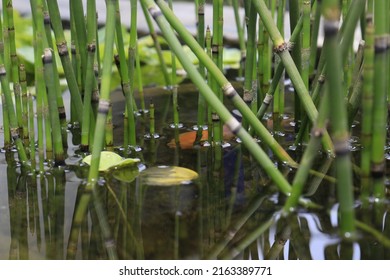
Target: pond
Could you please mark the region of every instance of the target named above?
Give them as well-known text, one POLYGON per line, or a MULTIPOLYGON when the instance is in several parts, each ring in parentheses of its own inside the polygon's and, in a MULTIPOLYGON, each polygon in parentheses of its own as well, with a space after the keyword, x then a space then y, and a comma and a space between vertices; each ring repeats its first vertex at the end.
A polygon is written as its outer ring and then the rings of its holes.
MULTIPOLYGON (((88 166, 81 163, 83 155, 78 149, 79 129, 69 127, 66 165, 59 167, 46 166, 46 172, 33 174, 23 170, 17 161, 15 151, 0 153, 0 259, 107 259, 107 240, 114 240, 118 259, 203 259, 207 258, 276 259, 390 259, 390 249, 370 234, 360 231, 357 239, 352 242, 345 242, 339 237, 335 186, 332 181, 332 160, 325 154, 321 154, 314 168, 329 176, 311 176, 305 188, 305 196, 324 208, 310 210, 300 207, 287 219, 277 214, 286 199, 270 181, 268 177, 236 138, 227 139, 223 147, 203 144, 199 147, 184 148, 180 149, 170 144, 176 129, 171 127, 172 119, 172 91, 159 87, 145 88, 145 99, 148 104, 152 99, 156 109, 155 122, 157 137, 148 137, 150 125, 149 114, 137 114, 137 141, 140 149, 132 149, 130 153, 122 147, 124 98, 119 90, 112 93, 115 152, 123 156, 141 159, 135 166, 127 167, 124 172, 112 171, 101 174, 98 186, 99 199, 109 227, 110 239, 106 235, 107 229, 103 230, 101 214, 96 211, 96 199, 90 202, 87 215, 81 224, 74 223, 75 211, 85 190, 88 166), (148 179, 159 173, 165 178, 175 165, 195 171, 199 175, 198 179, 165 184, 148 179), (221 162, 214 159, 215 148, 224 150, 221 162), (148 170, 152 170, 152 175, 146 175, 148 170)), ((287 105, 285 116, 274 120, 268 114, 264 122, 278 140, 294 159, 298 160, 302 154, 302 147, 292 149, 295 133, 292 113, 287 105), (272 131, 278 126, 280 131, 272 131), (276 126, 272 123, 282 123, 276 126)), ((192 131, 196 118, 197 89, 186 80, 179 86, 180 121, 184 125, 176 132, 181 133, 192 131)), ((357 200, 355 206, 358 219, 381 229, 383 234, 389 236, 389 202, 379 206, 372 202, 368 206, 357 200)), ((287 178, 293 179, 295 170, 281 163, 265 148, 270 157, 287 178)), ((351 145, 354 160, 359 158, 359 139, 354 135, 351 145)), ((287 104, 293 102, 293 94, 287 93, 287 104)), ((233 81, 235 86, 240 90, 241 82, 233 81)), ((360 183, 355 177, 355 185, 360 183)))

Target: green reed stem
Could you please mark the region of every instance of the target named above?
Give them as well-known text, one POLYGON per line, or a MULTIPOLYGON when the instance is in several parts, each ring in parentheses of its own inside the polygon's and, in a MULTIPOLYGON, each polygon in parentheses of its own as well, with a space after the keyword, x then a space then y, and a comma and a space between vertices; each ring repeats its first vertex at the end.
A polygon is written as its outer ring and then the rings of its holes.
MULTIPOLYGON (((204 49, 205 49, 205 14, 204 8, 205 4, 205 0, 197 0, 198 4, 197 16, 198 20, 197 29, 197 40, 200 46, 204 49)), ((202 94, 198 94, 198 110, 197 119, 198 133, 198 137, 200 137, 205 123, 206 107, 206 103, 202 94)), ((199 62, 199 72, 206 80, 206 75, 205 68, 204 64, 200 61, 199 62)))
POLYGON ((84 89, 84 84, 86 80, 86 76, 87 52, 87 36, 85 18, 84 14, 84 10, 82 1, 76 0, 70 0, 71 4, 70 5, 70 11, 72 15, 76 29, 76 37, 77 35, 76 45, 80 58, 80 64, 81 88, 84 89))
POLYGON ((61 17, 59 11, 57 0, 47 1, 48 8, 51 20, 52 27, 55 35, 58 51, 65 74, 71 95, 71 101, 75 107, 77 114, 74 118, 81 124, 82 122, 82 114, 79 113, 83 111, 83 106, 81 97, 77 82, 76 76, 73 70, 71 62, 69 57, 69 53, 61 21, 61 17))
POLYGON ((135 60, 137 44, 137 0, 131 0, 131 19, 130 34, 128 52, 128 64, 120 63, 128 66, 128 71, 127 75, 128 79, 128 94, 125 94, 126 98, 126 112, 128 119, 128 134, 129 144, 134 147, 136 144, 135 121, 134 116, 134 111, 135 107, 134 100, 135 76, 135 60))
MULTIPOLYGON (((239 45, 241 53, 241 61, 243 61, 245 59, 246 55, 246 48, 244 32, 239 12, 239 1, 237 0, 231 0, 229 1, 233 8, 236 26, 238 38, 239 45)), ((203 0, 203 2, 204 4, 204 0, 203 0)), ((240 73, 239 76, 241 76, 240 73)))
MULTIPOLYGON (((290 30, 294 30, 297 24, 300 12, 299 0, 289 0, 289 4, 290 26, 290 30)), ((301 73, 302 62, 301 61, 301 39, 297 39, 295 43, 291 50, 291 55, 294 62, 296 66, 298 72, 301 73)), ((302 112, 302 105, 303 101, 300 100, 300 96, 296 88, 294 91, 294 116, 297 121, 296 126, 297 130, 300 126, 299 120, 301 120, 303 114, 302 112)), ((273 46, 276 46, 275 41, 273 46)))
MULTIPOLYGON (((288 74, 294 85, 295 89, 306 112, 308 116, 312 123, 317 119, 318 112, 314 104, 294 62, 289 52, 289 47, 282 37, 275 24, 268 9, 263 0, 252 0, 252 1, 264 24, 267 29, 274 44, 274 48, 275 52, 279 55, 283 63, 288 74)), ((323 139, 323 144, 326 151, 333 154, 333 145, 329 136, 327 132, 324 132, 323 139)))
MULTIPOLYGON (((11 147, 11 138, 9 124, 7 107, 3 105, 5 104, 5 98, 4 93, 1 94, 2 102, 2 109, 3 121, 4 141, 4 149, 8 151, 11 147)), ((4 56, 5 52, 5 48, 4 40, 5 30, 3 30, 3 21, 0 13, 0 31, 1 29, 0 36, 0 55, 4 56)))
MULTIPOLYGON (((54 79, 56 89, 55 90, 57 97, 58 112, 62 127, 65 128, 67 127, 66 113, 60 85, 60 79, 58 71, 57 60, 53 58, 53 74, 55 78, 54 79)), ((46 40, 48 43, 48 47, 54 50, 54 46, 52 38, 51 25, 50 15, 48 13, 46 3, 45 1, 43 4, 43 9, 44 27, 46 35, 46 40)), ((66 140, 67 135, 66 134, 66 129, 63 129, 63 139, 66 140)), ((66 141, 62 141, 64 142, 62 144, 67 145, 66 141)))
MULTIPOLYGON (((269 106, 270 105, 273 98, 278 85, 281 79, 284 70, 284 66, 283 63, 278 63, 269 89, 264 99, 262 104, 259 109, 256 115, 259 119, 262 119, 269 106)), ((291 44, 295 44, 295 43, 299 36, 301 31, 303 22, 302 17, 301 17, 296 26, 292 34, 291 33, 290 42, 291 44)))
MULTIPOLYGON (((38 8, 36 0, 30 1, 34 25, 33 23, 33 32, 34 36, 33 40, 34 52, 34 61, 38 61, 34 65, 35 81, 36 103, 37 127, 38 146, 39 168, 40 172, 44 172, 44 160, 45 156, 44 145, 44 131, 43 124, 44 126, 43 109, 43 96, 45 88, 43 71, 43 67, 42 63, 41 56, 43 52, 43 48, 42 44, 43 36, 41 29, 39 26, 40 21, 39 19, 40 15, 37 12, 38 8)), ((34 126, 30 126, 30 130, 34 130, 34 126)), ((31 113, 34 111, 30 111, 31 113)), ((32 160, 35 161, 35 159, 32 160)))
MULTIPOLYGON (((276 79, 279 81, 278 86, 276 89, 273 105, 273 112, 276 114, 282 114, 284 113, 285 93, 284 78, 278 78, 276 79)), ((277 23, 278 29, 280 30, 282 37, 284 34, 284 26, 285 4, 285 0, 278 0, 277 3, 277 23)), ((275 65, 278 69, 279 65, 283 65, 279 59, 276 59, 275 65)), ((274 81, 276 72, 275 74, 274 72, 273 77, 271 83, 274 81)), ((280 75, 280 77, 283 75, 283 71, 280 75)), ((270 91, 270 89, 268 89, 268 94, 270 91)), ((292 41, 290 37, 290 42, 292 41)), ((284 71, 284 66, 283 69, 284 71)))
POLYGON ((302 14, 303 21, 302 34, 302 39, 301 58, 302 64, 301 73, 302 79, 307 89, 309 89, 309 73, 310 75, 309 68, 310 61, 311 29, 311 23, 310 25, 311 17, 310 19, 311 13, 311 5, 310 1, 302 0, 301 0, 302 14))
POLYGON ((83 115, 83 125, 81 129, 81 143, 80 147, 82 151, 88 151, 90 142, 92 142, 92 137, 93 133, 91 130, 91 123, 95 122, 95 118, 93 113, 91 104, 92 98, 92 93, 94 89, 94 85, 98 82, 95 80, 94 65, 96 54, 96 31, 97 27, 96 10, 96 4, 95 0, 88 0, 87 5, 87 59, 85 71, 86 71, 85 78, 84 97, 83 101, 84 109, 82 113, 83 115))
POLYGON ((61 131, 61 127, 58 113, 57 98, 55 90, 55 85, 53 71, 53 55, 50 49, 46 48, 43 55, 42 59, 44 67, 44 74, 46 85, 49 104, 49 112, 51 127, 52 134, 54 145, 54 157, 56 166, 65 164, 64 150, 63 147, 61 131))
POLYGON ((321 15, 321 1, 315 1, 313 5, 314 14, 313 17, 313 22, 311 26, 310 49, 310 55, 309 74, 313 76, 315 75, 314 72, 316 68, 316 63, 318 51, 318 47, 317 46, 319 30, 321 15))
POLYGON ((385 197, 385 187, 384 183, 385 175, 385 160, 384 155, 387 136, 387 95, 388 87, 387 89, 388 69, 388 41, 389 35, 387 32, 386 19, 388 15, 386 7, 386 1, 382 0, 374 1, 374 25, 375 31, 374 40, 374 68, 373 89, 374 95, 373 104, 372 127, 372 144, 371 173, 373 180, 373 194, 375 198, 382 199, 385 197))
POLYGON ((7 26, 4 27, 8 29, 9 41, 10 56, 11 68, 11 76, 13 84, 13 88, 15 101, 15 109, 18 125, 20 129, 22 129, 23 123, 21 95, 21 91, 19 79, 19 64, 18 57, 16 51, 15 33, 15 29, 13 15, 14 10, 13 9, 12 1, 8 0, 7 6, 3 6, 3 9, 6 9, 7 15, 7 26))
POLYGON ((23 144, 21 137, 20 139, 19 129, 13 102, 10 88, 9 87, 9 79, 8 79, 4 63, 4 59, 2 55, 0 55, 0 75, 1 87, 4 95, 5 103, 6 104, 2 105, 7 107, 6 111, 8 112, 8 118, 10 127, 10 131, 12 139, 16 146, 20 162, 24 166, 28 166, 27 157, 23 144))
MULTIPOLYGON (((243 99, 245 103, 250 107, 254 98, 254 93, 252 85, 253 81, 255 61, 256 59, 255 46, 256 48, 256 40, 257 14, 255 10, 251 8, 249 15, 249 23, 247 31, 246 59, 245 62, 244 82, 243 91, 243 99)), ((243 121, 243 126, 247 128, 247 124, 245 118, 243 121)))
POLYGON ((161 46, 159 42, 157 33, 156 32, 151 18, 149 13, 148 12, 146 7, 142 1, 140 3, 148 26, 149 32, 153 40, 154 44, 157 54, 159 60, 159 64, 161 68, 164 78, 165 82, 165 86, 168 86, 172 84, 170 78, 168 68, 163 57, 161 46))
MULTIPOLYGON (((178 89, 176 73, 177 69, 176 64, 176 57, 173 51, 171 54, 171 66, 172 70, 171 77, 172 84, 171 85, 173 113, 173 123, 175 128, 179 128, 180 124, 179 123, 179 115, 178 94, 178 89)), ((168 1, 169 8, 173 11, 172 0, 168 1)))
POLYGON ((268 145, 278 158, 283 161, 292 166, 298 165, 279 144, 275 140, 273 137, 241 98, 231 84, 223 74, 221 70, 215 65, 208 55, 199 45, 193 37, 166 5, 164 1, 158 0, 156 2, 160 8, 165 17, 176 31, 197 56, 199 60, 203 62, 210 74, 214 76, 221 87, 225 96, 232 101, 236 108, 240 111, 243 116, 254 129, 255 132, 259 135, 266 145, 268 145))
POLYGON ((342 77, 342 64, 341 49, 338 43, 338 29, 340 12, 337 0, 329 0, 322 3, 324 22, 324 33, 328 42, 325 47, 325 56, 327 60, 326 72, 329 85, 329 90, 328 92, 331 103, 329 113, 330 122, 332 125, 332 138, 334 142, 336 155, 335 166, 337 182, 336 181, 338 199, 340 204, 339 208, 340 218, 339 224, 342 237, 349 238, 355 235, 354 197, 352 181, 352 170, 350 158, 350 153, 348 145, 349 135, 349 130, 347 126, 347 117, 343 93, 343 86, 340 77, 342 77))
POLYGON ((19 80, 21 89, 22 101, 22 120, 23 124, 22 129, 23 142, 26 148, 29 144, 29 133, 28 120, 29 116, 28 111, 28 97, 27 84, 27 80, 25 66, 24 64, 20 64, 19 67, 19 80))

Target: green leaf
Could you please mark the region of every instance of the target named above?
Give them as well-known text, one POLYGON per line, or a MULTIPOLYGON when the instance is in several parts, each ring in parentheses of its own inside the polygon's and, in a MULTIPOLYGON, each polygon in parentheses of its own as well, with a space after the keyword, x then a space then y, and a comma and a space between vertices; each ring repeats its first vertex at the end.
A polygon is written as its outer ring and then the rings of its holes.
POLYGON ((185 168, 176 166, 158 166, 156 167, 152 167, 145 170, 140 174, 143 180, 143 183, 147 185, 160 186, 169 186, 176 185, 187 184, 194 180, 198 178, 198 173, 190 169, 185 168))
MULTIPOLYGON (((110 168, 119 167, 123 168, 124 167, 129 165, 133 165, 135 163, 140 161, 140 160, 136 158, 130 159, 131 158, 125 159, 124 159, 119 155, 113 152, 108 151, 104 151, 100 153, 99 171, 103 172, 107 172, 110 168)), ((92 155, 88 155, 81 161, 86 164, 91 165, 91 163, 92 155)))

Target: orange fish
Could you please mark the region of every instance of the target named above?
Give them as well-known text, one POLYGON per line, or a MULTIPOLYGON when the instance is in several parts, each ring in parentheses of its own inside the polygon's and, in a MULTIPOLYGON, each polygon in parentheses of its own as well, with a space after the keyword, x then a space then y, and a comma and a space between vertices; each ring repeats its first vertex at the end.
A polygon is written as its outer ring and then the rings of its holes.
MULTIPOLYGON (((179 134, 179 141, 181 149, 191 149, 194 147, 194 143, 196 139, 197 133, 197 131, 191 131, 179 134)), ((230 130, 225 124, 223 127, 223 137, 225 141, 231 140, 234 136, 232 132, 230 130)), ((208 130, 203 130, 201 139, 198 141, 201 143, 208 140, 208 130)), ((171 148, 175 148, 176 144, 175 139, 172 139, 167 145, 171 148)))

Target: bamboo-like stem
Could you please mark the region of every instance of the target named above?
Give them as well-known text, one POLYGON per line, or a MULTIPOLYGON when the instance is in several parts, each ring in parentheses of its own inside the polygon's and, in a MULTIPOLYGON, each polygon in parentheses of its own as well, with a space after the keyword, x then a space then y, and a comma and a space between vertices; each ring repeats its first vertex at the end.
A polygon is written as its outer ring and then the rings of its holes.
POLYGON ((126 64, 128 68, 128 88, 129 92, 126 96, 126 112, 128 120, 128 135, 129 145, 136 147, 135 123, 134 114, 134 109, 135 105, 133 102, 134 98, 135 78, 135 57, 136 53, 137 31, 137 0, 131 0, 130 5, 131 3, 131 17, 130 34, 128 52, 128 64, 126 64))
POLYGON ((49 104, 49 113, 51 126, 51 130, 54 144, 54 158, 56 166, 64 165, 65 161, 64 151, 63 147, 61 131, 61 127, 58 113, 57 98, 55 90, 55 85, 53 71, 53 55, 50 49, 46 48, 42 57, 44 68, 44 76, 46 84, 49 104))
POLYGON ((318 36, 320 27, 321 11, 321 1, 315 1, 313 5, 314 14, 313 17, 313 22, 311 26, 310 47, 310 57, 309 74, 313 76, 314 76, 314 71, 316 67, 316 63, 318 51, 317 43, 318 41, 318 36))
MULTIPOLYGON (((4 106, 5 102, 5 98, 4 93, 1 93, 2 105, 3 124, 4 138, 4 149, 8 151, 11 147, 11 137, 9 124, 7 106, 4 106)), ((9 45, 5 46, 4 41, 4 37, 8 36, 8 30, 6 34, 5 30, 3 30, 3 21, 0 13, 0 55, 5 55, 5 49, 9 48, 9 45)))
MULTIPOLYGON (((270 105, 273 98, 278 85, 281 79, 284 70, 284 66, 283 63, 278 63, 270 86, 262 103, 256 115, 258 119, 262 119, 269 106, 270 105)), ((301 17, 296 26, 289 40, 291 44, 295 44, 296 40, 297 40, 302 28, 303 21, 301 17)))
MULTIPOLYGON (((106 0, 107 10, 107 16, 105 44, 105 50, 103 62, 101 92, 96 123, 96 131, 93 144, 92 157, 89 171, 88 182, 86 186, 86 193, 81 197, 79 205, 75 213, 74 220, 77 224, 81 224, 84 219, 90 199, 92 193, 96 199, 97 195, 96 185, 98 180, 99 172, 100 155, 103 148, 106 118, 110 107, 110 91, 111 73, 113 53, 113 48, 115 37, 115 17, 117 2, 117 0, 106 0)), ((117 259, 115 244, 111 239, 108 226, 106 225, 101 229, 104 233, 104 238, 108 245, 106 247, 108 255, 110 259, 117 259)), ((106 215, 99 200, 94 199, 96 202, 95 207, 98 214, 102 217, 106 215)), ((72 231, 70 240, 76 240, 78 233, 77 231, 72 231)), ((106 218, 102 222, 106 221, 106 218)))
MULTIPOLYGON (((238 38, 239 45, 241 53, 241 57, 240 61, 244 61, 244 60, 246 57, 246 47, 245 40, 244 31, 242 27, 241 22, 239 11, 239 1, 237 0, 230 0, 230 2, 233 8, 236 26, 238 38)), ((241 66, 239 70, 240 71, 241 70, 241 66)), ((203 0, 203 4, 204 4, 204 0, 203 0)), ((239 77, 241 76, 239 73, 239 77)))
POLYGON ((76 119, 81 125, 82 121, 82 114, 79 113, 83 111, 83 106, 82 101, 75 74, 71 65, 67 44, 65 38, 58 6, 57 0, 47 1, 47 4, 51 20, 53 30, 55 35, 58 51, 61 61, 66 77, 68 85, 71 95, 71 101, 75 107, 76 112, 78 112, 76 116, 75 115, 76 119))
POLYGON ((23 123, 21 95, 21 89, 19 79, 19 64, 18 57, 16 52, 15 31, 13 12, 14 13, 13 7, 12 0, 8 0, 6 6, 3 5, 3 9, 5 9, 7 13, 7 19, 5 28, 8 29, 10 57, 11 68, 11 72, 10 72, 13 84, 13 88, 15 101, 15 109, 18 125, 20 129, 22 129, 23 123))
POLYGON ((375 1, 374 8, 374 25, 375 31, 374 40, 374 65, 373 90, 374 96, 372 113, 372 142, 371 151, 372 155, 371 162, 371 175, 373 178, 373 193, 374 197, 380 200, 385 199, 385 187, 384 183, 385 175, 385 160, 384 155, 387 136, 387 132, 386 128, 387 124, 387 98, 388 61, 388 41, 389 35, 387 32, 386 19, 388 15, 386 11, 386 1, 375 1))
POLYGON ((0 55, 0 75, 1 87, 5 98, 5 103, 2 107, 7 106, 8 117, 10 126, 10 131, 12 139, 16 146, 20 162, 24 166, 28 166, 28 159, 24 148, 22 139, 20 137, 19 130, 17 122, 16 115, 9 85, 9 80, 5 69, 4 60, 2 55, 0 55))
POLYGON ((91 104, 94 85, 97 81, 95 80, 94 65, 96 54, 96 31, 97 27, 96 10, 96 4, 95 0, 88 0, 87 5, 87 31, 88 29, 87 38, 87 61, 85 66, 86 75, 85 73, 86 81, 85 79, 84 98, 83 103, 84 107, 83 114, 83 125, 81 129, 81 143, 80 147, 82 151, 89 151, 89 145, 92 140, 89 136, 92 134, 91 127, 91 123, 95 122, 94 113, 93 115, 91 104))
MULTIPOLYGON (((313 102, 294 62, 289 52, 289 46, 284 40, 277 28, 266 5, 265 6, 264 0, 251 0, 260 16, 267 29, 274 44, 274 48, 275 52, 279 55, 284 65, 286 70, 290 77, 294 85, 295 89, 306 112, 311 122, 315 122, 318 112, 313 102)), ((332 154, 333 152, 333 145, 329 136, 327 132, 324 132, 323 139, 323 144, 326 151, 332 154)))
MULTIPOLYGON (((252 86, 253 78, 254 74, 254 70, 256 55, 255 51, 256 39, 257 14, 255 10, 251 8, 249 15, 249 25, 247 29, 247 37, 246 54, 244 78, 243 95, 243 99, 246 104, 250 107, 254 98, 254 94, 252 86)), ((243 121, 243 126, 247 129, 248 127, 245 118, 243 121)))
MULTIPOLYGON (((176 64, 176 57, 173 51, 171 54, 171 69, 172 67, 171 80, 172 84, 171 85, 172 98, 173 118, 173 124, 175 128, 179 128, 181 126, 179 122, 179 114, 178 93, 178 89, 176 73, 177 69, 176 64)), ((168 1, 169 8, 173 11, 172 0, 168 1)), ((178 139, 178 134, 176 138, 178 139)), ((176 132, 177 134, 177 129, 176 132)))
POLYGON ((171 82, 169 74, 168 68, 163 57, 161 46, 158 39, 158 36, 153 25, 152 20, 149 13, 148 13, 147 9, 142 1, 140 3, 147 23, 150 35, 152 37, 159 61, 159 64, 164 77, 165 82, 165 86, 167 86, 171 85, 171 82))
MULTIPOLYGON (((57 95, 57 98, 58 112, 62 128, 67 128, 67 124, 65 108, 61 90, 60 85, 60 79, 58 71, 57 60, 53 58, 53 71, 55 86, 56 87, 55 91, 57 95)), ((54 50, 54 46, 52 38, 51 26, 51 22, 49 12, 48 14, 46 2, 43 2, 43 9, 44 27, 46 35, 46 40, 48 44, 48 47, 54 50)), ((66 129, 63 129, 63 145, 65 146, 67 145, 66 140, 67 140, 66 129)))
MULTIPOLYGON (((290 26, 290 30, 294 30, 297 24, 300 11, 299 4, 299 0, 289 0, 289 4, 290 26)), ((303 118, 300 116, 304 115, 302 112, 302 105, 303 101, 300 98, 299 94, 295 88, 294 93, 294 116, 297 121, 296 124, 296 129, 300 129, 300 120, 303 118)), ((301 59, 301 39, 297 39, 291 51, 292 60, 293 60, 299 73, 301 72, 301 68, 302 64, 301 59)), ((276 46, 275 41, 274 44, 276 46)))
MULTIPOLYGON (((215 64, 220 69, 222 69, 222 51, 223 31, 221 21, 223 21, 223 15, 219 13, 223 5, 223 1, 217 0, 213 2, 213 17, 212 42, 211 48, 212 54, 212 58, 215 64)), ((223 140, 222 129, 222 123, 220 117, 216 112, 212 110, 212 141, 217 145, 221 145, 223 140)), ((223 102, 223 97, 222 92, 215 77, 212 75, 209 79, 209 83, 211 88, 218 98, 219 100, 223 102)), ((214 149, 215 155, 215 167, 219 170, 219 164, 222 158, 221 149, 217 147, 214 149)))
POLYGON ((210 74, 214 76, 221 87, 225 96, 232 101, 236 108, 240 111, 243 116, 254 129, 254 130, 264 142, 267 146, 268 145, 278 158, 283 161, 292 166, 296 166, 296 163, 281 146, 277 143, 273 137, 260 121, 256 117, 249 107, 244 102, 221 71, 199 45, 193 37, 166 5, 164 1, 159 0, 155 1, 171 25, 180 36, 188 45, 197 56, 199 60, 203 62, 210 74))
MULTIPOLYGON (((84 9, 82 1, 76 0, 70 0, 70 11, 72 15, 77 32, 76 33, 77 38, 76 42, 76 46, 80 59, 79 63, 80 69, 80 88, 84 90, 84 84, 86 80, 86 76, 87 52, 87 36, 84 9)), ((82 91, 82 97, 84 94, 82 91)))
POLYGON ((349 135, 349 130, 347 126, 347 117, 343 93, 343 86, 340 78, 342 75, 342 65, 341 50, 339 46, 337 37, 340 13, 337 0, 329 0, 322 3, 324 22, 324 34, 328 41, 325 47, 325 55, 327 59, 326 71, 329 84, 329 96, 331 103, 329 113, 332 126, 332 138, 335 144, 335 151, 336 155, 335 164, 337 183, 336 181, 338 199, 340 204, 339 210, 340 218, 339 222, 341 234, 344 238, 350 238, 355 236, 355 226, 354 201, 352 181, 352 171, 350 157, 350 153, 348 145, 349 135))
POLYGON ((309 77, 310 71, 309 73, 310 51, 311 36, 310 27, 310 23, 311 5, 310 1, 302 0, 301 0, 302 14, 303 21, 302 34, 302 39, 301 58, 302 64, 301 73, 302 79, 307 89, 309 89, 309 77))
POLYGON ((35 41, 34 56, 35 74, 36 102, 37 120, 38 142, 39 166, 40 173, 44 171, 45 149, 47 158, 51 158, 52 150, 53 152, 50 122, 48 115, 46 87, 44 77, 44 73, 42 60, 42 56, 45 45, 46 44, 44 32, 43 5, 42 0, 33 0, 30 1, 33 12, 35 41))
MULTIPOLYGON (((283 71, 280 75, 280 77, 283 75, 283 78, 276 78, 279 82, 278 87, 276 90, 273 105, 273 112, 276 114, 282 114, 284 113, 285 93, 284 78, 283 71)), ((277 23, 278 29, 280 30, 282 37, 284 34, 284 26, 285 4, 285 0, 278 0, 277 5, 277 23)), ((279 65, 283 65, 279 59, 277 61, 276 59, 275 67, 279 68, 279 65)), ((271 84, 273 83, 275 78, 276 74, 276 70, 272 78, 271 84)), ((297 27, 301 21, 301 17, 296 26, 297 27)), ((268 95, 270 92, 270 87, 268 90, 268 95)), ((290 43, 292 41, 291 39, 292 35, 291 35, 290 39, 290 43)), ((297 28, 294 28, 294 32, 295 30, 297 28)), ((283 69, 284 71, 284 66, 283 69)))
MULTIPOLYGON (((197 18, 198 22, 197 27, 197 40, 200 46, 205 50, 206 45, 205 38, 205 0, 197 0, 198 7, 197 12, 197 18)), ((206 108, 206 103, 202 94, 198 94, 198 103, 197 126, 198 126, 197 139, 201 137, 205 122, 206 108)), ((206 79, 205 67, 203 63, 199 60, 199 73, 206 79)))
POLYGON ((28 107, 28 97, 27 84, 27 80, 25 66, 24 64, 20 64, 19 67, 19 78, 21 90, 22 100, 22 124, 23 122, 22 129, 22 134, 24 146, 27 147, 29 144, 29 131, 28 120, 29 116, 28 107))

